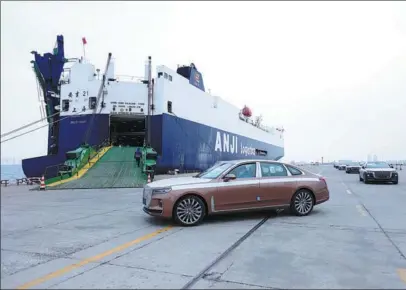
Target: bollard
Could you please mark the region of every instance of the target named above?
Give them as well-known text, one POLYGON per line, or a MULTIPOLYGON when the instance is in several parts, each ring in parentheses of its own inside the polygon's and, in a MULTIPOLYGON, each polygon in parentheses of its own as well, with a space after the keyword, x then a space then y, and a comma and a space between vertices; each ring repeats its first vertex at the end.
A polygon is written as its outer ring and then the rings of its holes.
POLYGON ((46 188, 44 176, 42 176, 40 183, 40 190, 46 190, 46 188))

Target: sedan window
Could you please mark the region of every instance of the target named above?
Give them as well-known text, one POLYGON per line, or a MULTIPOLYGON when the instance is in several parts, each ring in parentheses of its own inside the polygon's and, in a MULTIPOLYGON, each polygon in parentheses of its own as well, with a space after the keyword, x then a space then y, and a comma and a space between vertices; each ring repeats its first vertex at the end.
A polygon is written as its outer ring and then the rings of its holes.
POLYGON ((300 170, 288 165, 286 165, 286 166, 292 175, 301 175, 303 174, 300 170))
POLYGON ((255 178, 256 176, 256 163, 247 163, 249 164, 245 164, 238 166, 229 172, 228 174, 234 174, 238 180, 239 177, 240 178, 255 178))
POLYGON ((226 170, 233 166, 233 164, 232 163, 224 162, 219 162, 221 163, 217 163, 210 168, 203 172, 197 175, 196 177, 200 178, 213 179, 217 178, 226 170))
POLYGON ((261 162, 260 164, 261 168, 262 177, 266 177, 283 176, 288 176, 287 171, 283 165, 282 164, 272 163, 261 162))
POLYGON ((384 162, 370 162, 365 165, 366 168, 390 168, 389 164, 388 164, 384 162))

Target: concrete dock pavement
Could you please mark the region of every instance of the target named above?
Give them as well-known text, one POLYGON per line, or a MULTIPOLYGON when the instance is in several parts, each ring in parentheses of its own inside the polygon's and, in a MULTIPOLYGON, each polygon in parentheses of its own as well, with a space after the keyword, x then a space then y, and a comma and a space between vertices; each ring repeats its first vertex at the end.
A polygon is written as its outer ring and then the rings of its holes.
MULTIPOLYGON (((234 214, 209 218, 200 226, 189 228, 180 227, 170 222, 153 218, 142 212, 142 189, 120 189, 29 191, 21 187, 17 190, 2 189, 1 200, 1 287, 26 289, 37 288, 66 289, 71 288, 178 289, 183 287, 261 220, 267 213, 234 214)), ((347 174, 330 166, 319 165, 313 172, 319 171, 327 180, 331 195, 330 201, 315 207, 313 214, 305 217, 296 217, 284 212, 270 218, 228 255, 202 275, 191 288, 196 289, 212 289, 335 288, 375 288, 406 289, 406 220, 404 208, 406 201, 406 176, 402 170, 399 185, 377 185, 360 183, 356 174, 347 174)))

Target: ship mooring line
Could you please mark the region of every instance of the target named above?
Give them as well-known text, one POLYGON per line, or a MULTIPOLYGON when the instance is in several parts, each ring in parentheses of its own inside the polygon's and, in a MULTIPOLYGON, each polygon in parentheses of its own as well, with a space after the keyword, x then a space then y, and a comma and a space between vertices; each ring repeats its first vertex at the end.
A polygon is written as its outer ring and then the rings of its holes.
MULTIPOLYGON (((7 138, 6 140, 2 140, 0 143, 3 143, 11 140, 25 135, 32 132, 59 122, 65 119, 69 118, 73 116, 80 115, 85 115, 87 114, 82 114, 82 112, 77 112, 77 113, 70 115, 64 117, 56 121, 49 123, 46 124, 31 130, 25 132, 20 134, 13 137, 7 138)), ((16 129, 12 131, 14 131, 17 132, 22 129, 30 126, 30 124, 29 124, 22 127, 18 128, 19 130, 16 129)), ((1 137, 8 135, 15 132, 10 131, 10 132, 3 134, 1 137)), ((37 123, 36 121, 35 123, 37 123)))
POLYGON ((12 130, 8 132, 1 135, 1 138, 3 138, 11 134, 22 130, 35 124, 39 123, 48 119, 59 114, 59 112, 58 112, 54 114, 53 114, 48 117, 45 117, 38 120, 25 125, 18 128, 12 130))
POLYGON ((271 216, 269 214, 268 216, 264 218, 252 228, 244 235, 240 238, 233 244, 207 266, 200 272, 187 283, 180 289, 188 289, 205 276, 206 273, 221 261, 240 245, 243 242, 262 226, 271 216))

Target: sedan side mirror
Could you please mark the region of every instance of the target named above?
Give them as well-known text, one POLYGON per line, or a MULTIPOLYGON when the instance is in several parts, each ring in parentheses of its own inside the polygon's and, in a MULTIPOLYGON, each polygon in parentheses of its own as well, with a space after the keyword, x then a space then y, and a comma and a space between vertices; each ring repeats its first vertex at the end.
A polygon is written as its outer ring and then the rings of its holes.
POLYGON ((365 169, 365 166, 362 166, 362 169, 365 169))
POLYGON ((233 174, 228 174, 223 178, 224 182, 227 182, 231 180, 235 180, 236 178, 237 177, 233 174))

